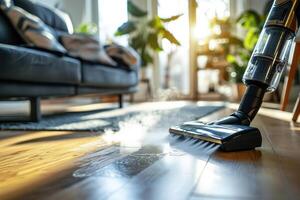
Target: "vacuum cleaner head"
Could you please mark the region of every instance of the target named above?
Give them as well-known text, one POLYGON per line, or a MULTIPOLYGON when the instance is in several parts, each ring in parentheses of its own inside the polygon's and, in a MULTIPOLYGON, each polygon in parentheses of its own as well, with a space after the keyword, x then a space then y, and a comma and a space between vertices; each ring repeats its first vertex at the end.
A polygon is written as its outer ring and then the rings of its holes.
POLYGON ((170 133, 182 136, 186 136, 210 142, 220 144, 220 149, 224 151, 229 151, 248 150, 256 148, 261 146, 262 142, 262 138, 259 130, 256 128, 243 125, 236 125, 224 124, 220 125, 212 124, 205 124, 201 122, 197 121, 193 121, 191 122, 187 122, 181 125, 172 127, 169 129, 170 133))

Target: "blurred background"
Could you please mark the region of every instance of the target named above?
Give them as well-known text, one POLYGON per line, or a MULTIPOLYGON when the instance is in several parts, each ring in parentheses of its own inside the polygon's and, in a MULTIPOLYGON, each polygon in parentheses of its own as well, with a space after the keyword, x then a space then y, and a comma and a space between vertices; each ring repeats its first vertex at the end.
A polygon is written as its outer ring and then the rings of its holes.
MULTIPOLYGON (((132 101, 137 102, 154 100, 177 99, 202 100, 212 100, 238 102, 246 88, 242 83, 242 77, 251 53, 254 48, 272 2, 267 0, 132 0, 128 1, 122 0, 44 0, 38 2, 66 11, 71 17, 77 32, 87 32, 97 35, 103 44, 118 43, 126 46, 130 45, 142 55, 143 66, 141 72, 140 89, 138 93, 128 98, 132 101), (133 26, 138 28, 132 29, 133 26)), ((280 104, 285 77, 283 77, 279 88, 275 93, 266 95, 265 101, 280 104)), ((293 104, 298 95, 299 73, 297 72, 292 91, 290 95, 290 100, 293 104)))

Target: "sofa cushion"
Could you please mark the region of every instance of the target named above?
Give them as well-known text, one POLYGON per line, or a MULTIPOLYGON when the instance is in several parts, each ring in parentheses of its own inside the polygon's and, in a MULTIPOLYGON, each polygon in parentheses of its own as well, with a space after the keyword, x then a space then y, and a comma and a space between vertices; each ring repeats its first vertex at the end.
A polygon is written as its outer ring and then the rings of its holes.
POLYGON ((68 85, 57 85, 29 83, 24 83, 20 84, 17 82, 2 82, 1 80, 0 85, 0 96, 1 98, 22 97, 47 97, 52 96, 50 97, 57 96, 71 96, 76 94, 76 86, 68 85))
POLYGON ((79 84, 81 80, 81 69, 80 62, 75 59, 67 57, 59 57, 53 54, 36 50, 20 47, 10 45, 0 44, 0 80, 13 81, 21 81, 30 82, 47 83, 70 84, 79 84))
POLYGON ((0 7, 10 20, 12 24, 25 41, 29 44, 42 48, 63 52, 67 52, 64 48, 57 40, 55 36, 45 23, 39 18, 33 15, 21 8, 12 4, 11 1, 13 0, 8 0, 0 2, 0 7), (11 2, 9 3, 3 3, 5 2, 11 2))
MULTIPOLYGON (((54 35, 58 38, 60 33, 63 32, 73 33, 73 26, 70 17, 65 13, 57 9, 53 8, 49 8, 46 6, 31 2, 30 0, 14 0, 15 5, 22 8, 28 12, 40 18, 44 23, 48 25, 51 30, 57 35, 54 35)), ((1 10, 0 12, 0 43, 17 45, 18 44, 24 44, 24 42, 15 29, 14 29, 9 20, 1 10)))
POLYGON ((119 67, 111 67, 103 65, 92 64, 83 62, 82 65, 82 84, 88 86, 98 86, 108 88, 122 88, 131 87, 137 85, 138 81, 138 75, 136 70, 125 70, 119 67))

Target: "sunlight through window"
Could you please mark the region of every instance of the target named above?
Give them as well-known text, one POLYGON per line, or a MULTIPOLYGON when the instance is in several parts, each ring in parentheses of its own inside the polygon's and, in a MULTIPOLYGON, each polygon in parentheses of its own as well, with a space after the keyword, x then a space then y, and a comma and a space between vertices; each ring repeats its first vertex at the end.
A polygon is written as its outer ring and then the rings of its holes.
POLYGON ((177 47, 171 44, 167 41, 163 40, 162 44, 165 51, 161 52, 159 56, 160 62, 160 71, 162 85, 164 89, 173 88, 181 94, 187 95, 189 92, 189 42, 189 29, 188 6, 188 1, 184 0, 177 0, 175 4, 173 0, 158 0, 158 15, 163 18, 165 18, 180 14, 183 14, 179 19, 168 24, 167 23, 167 28, 180 41, 181 45, 177 47))
POLYGON ((230 13, 230 11, 229 0, 197 0, 198 5, 197 10, 197 21, 195 33, 198 40, 202 41, 206 38, 211 34, 210 27, 210 21, 214 18, 221 19, 225 19, 229 17, 230 13))
POLYGON ((118 27, 128 20, 127 7, 127 1, 123 0, 99 0, 99 28, 100 40, 106 43, 109 43, 113 41, 123 45, 127 45, 128 44, 127 39, 127 37, 114 37, 114 34, 118 27))

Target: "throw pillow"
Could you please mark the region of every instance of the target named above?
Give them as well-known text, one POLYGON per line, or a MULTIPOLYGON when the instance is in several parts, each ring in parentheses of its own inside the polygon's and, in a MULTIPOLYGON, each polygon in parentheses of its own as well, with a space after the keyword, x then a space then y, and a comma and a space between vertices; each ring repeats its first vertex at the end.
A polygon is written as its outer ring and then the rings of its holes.
POLYGON ((71 35, 69 34, 65 34, 61 36, 61 42, 71 56, 79 58, 85 61, 95 62, 97 63, 110 65, 115 66, 118 64, 110 58, 106 53, 99 41, 92 36, 88 35, 75 34, 71 35))
POLYGON ((12 0, 0 0, 0 6, 2 10, 6 10, 12 6, 13 4, 12 0))
POLYGON ((120 60, 126 65, 129 67, 131 67, 137 64, 139 56, 138 55, 132 48, 128 47, 124 47, 116 44, 111 44, 113 45, 108 45, 105 49, 107 54, 112 58, 116 60, 120 60))
POLYGON ((13 5, 12 0, 0 0, 0 9, 4 12, 11 22, 14 27, 23 39, 30 45, 54 51, 57 51, 65 53, 66 51, 64 47, 57 41, 54 35, 44 22, 42 20, 19 7, 13 5))

